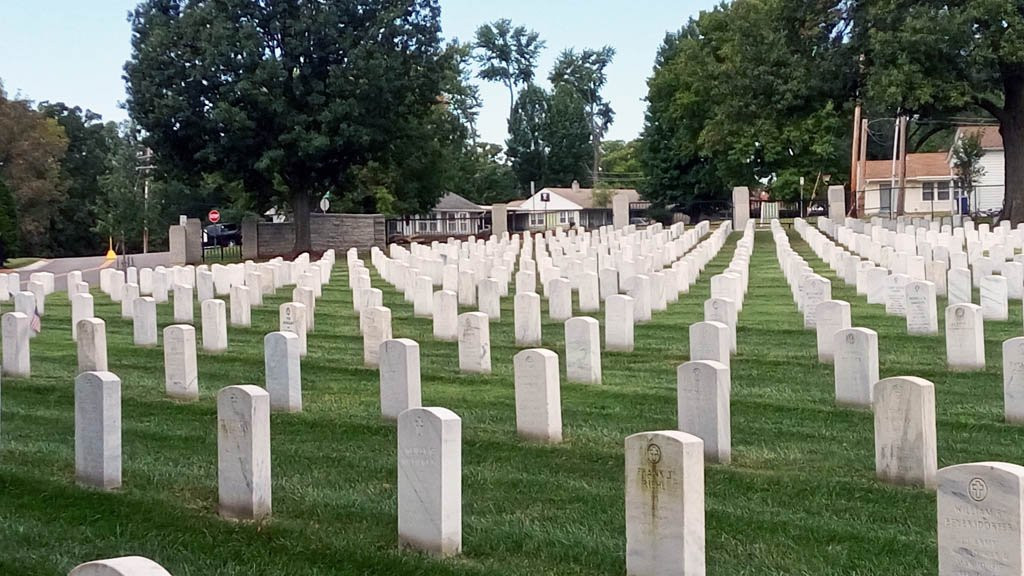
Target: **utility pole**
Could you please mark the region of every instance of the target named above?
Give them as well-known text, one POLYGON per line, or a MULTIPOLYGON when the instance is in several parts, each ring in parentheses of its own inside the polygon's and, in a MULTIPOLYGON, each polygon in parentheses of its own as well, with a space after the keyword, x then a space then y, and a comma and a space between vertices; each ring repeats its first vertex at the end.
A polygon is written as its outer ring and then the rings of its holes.
POLYGON ((851 165, 850 186, 851 192, 856 195, 860 185, 859 163, 861 131, 862 105, 858 102, 855 109, 853 125, 853 133, 851 151, 851 165))
POLYGON ((868 119, 862 118, 860 126, 860 132, 859 147, 857 165, 857 177, 858 187, 856 199, 857 216, 863 216, 864 206, 864 182, 867 151, 868 131, 868 119))
POLYGON ((143 180, 143 197, 144 201, 143 224, 143 253, 147 255, 149 240, 148 217, 149 195, 149 187, 150 183, 149 172, 156 167, 152 165, 153 154, 151 149, 147 148, 136 156, 141 165, 136 168, 141 173, 143 180))
POLYGON ((889 202, 889 216, 898 215, 899 198, 898 187, 898 148, 900 136, 899 131, 900 124, 899 121, 899 115, 894 120, 894 134, 892 152, 890 179, 889 202), (897 190, 896 206, 893 206, 892 195, 893 190, 897 190))
POLYGON ((898 115, 898 144, 899 152, 898 175, 898 192, 897 215, 905 215, 906 188, 907 130, 908 119, 906 115, 898 115))

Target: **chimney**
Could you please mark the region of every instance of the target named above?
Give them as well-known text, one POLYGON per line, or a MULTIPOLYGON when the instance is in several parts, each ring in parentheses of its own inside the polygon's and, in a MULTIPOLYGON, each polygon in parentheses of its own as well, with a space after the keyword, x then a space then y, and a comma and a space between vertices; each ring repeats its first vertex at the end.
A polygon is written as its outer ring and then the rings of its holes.
POLYGON ((571 187, 573 192, 578 193, 580 190, 580 184, 578 180, 573 180, 571 187))

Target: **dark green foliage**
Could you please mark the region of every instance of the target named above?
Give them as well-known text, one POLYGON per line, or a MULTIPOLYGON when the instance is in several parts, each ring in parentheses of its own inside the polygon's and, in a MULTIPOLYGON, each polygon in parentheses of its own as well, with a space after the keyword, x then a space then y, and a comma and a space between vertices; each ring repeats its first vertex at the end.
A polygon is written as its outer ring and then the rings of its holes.
MULTIPOLYGON (((0 181, 0 241, 3 245, 6 257, 11 258, 19 255, 19 242, 17 209, 14 197, 12 193, 1 178, 0 181)), ((4 262, 0 262, 1 268, 4 262)))
POLYGON ((569 186, 574 179, 584 183, 590 183, 591 133, 587 117, 586 104, 571 87, 563 84, 556 86, 552 94, 537 86, 530 85, 521 92, 509 123, 509 137, 507 141, 507 154, 521 190, 529 192, 531 181, 537 190, 547 186, 569 186))
POLYGON ((499 82, 508 88, 510 99, 510 116, 514 114, 516 88, 529 86, 533 83, 536 65, 540 52, 545 46, 544 41, 539 39, 539 34, 522 26, 513 27, 509 19, 500 19, 492 23, 482 25, 476 30, 474 46, 475 58, 480 67, 478 77, 486 81, 499 82))
POLYGON ((24 254, 35 256, 45 254, 50 243, 50 222, 64 198, 65 183, 61 173, 61 165, 68 143, 63 128, 54 120, 33 109, 31 102, 18 98, 8 98, 0 83, 0 177, 13 197, 17 215, 18 235, 17 244, 24 254))
POLYGON ((1015 224, 1024 221, 1024 37, 1019 33, 1024 26, 1024 13, 1016 0, 970 0, 953 3, 941 0, 884 0, 858 3, 861 41, 865 47, 866 92, 869 99, 881 106, 897 107, 909 113, 933 117, 969 110, 981 109, 999 122, 1005 150, 1005 195, 1003 215, 1015 224))
POLYGON ((980 134, 975 131, 963 135, 953 148, 954 173, 961 189, 971 196, 978 181, 986 172, 980 161, 985 152, 982 146, 980 134))
POLYGON ((106 245, 106 238, 94 232, 96 215, 94 204, 101 194, 100 181, 108 167, 108 158, 119 143, 117 127, 113 122, 103 123, 101 116, 90 111, 60 103, 42 102, 38 110, 44 115, 55 120, 64 129, 68 142, 67 151, 60 165, 62 178, 66 186, 66 196, 52 216, 47 236, 48 242, 44 253, 40 254, 60 257, 94 255, 106 245))
POLYGON ((550 95, 543 133, 545 146, 548 151, 546 168, 545 185, 568 187, 574 180, 589 184, 591 180, 591 160, 592 156, 591 133, 584 100, 571 88, 563 84, 556 86, 550 95))
POLYGON ((90 213, 95 215, 90 229, 99 241, 94 240, 88 245, 94 254, 107 238, 111 238, 119 248, 118 253, 141 251, 143 230, 147 223, 152 223, 154 228, 167 228, 169 218, 157 218, 160 204, 155 197, 150 201, 146 194, 145 174, 139 168, 139 157, 145 150, 139 141, 137 133, 131 125, 125 124, 112 142, 112 148, 103 160, 102 173, 98 178, 98 194, 89 205, 90 213))
POLYGON ((577 52, 573 49, 564 50, 559 56, 549 76, 550 80, 557 90, 562 86, 569 87, 584 103, 590 134, 592 160, 589 164, 594 182, 600 166, 601 141, 614 119, 614 112, 609 103, 602 98, 601 92, 607 81, 606 69, 611 63, 616 52, 610 45, 597 50, 587 49, 577 52))
POLYGON ((649 107, 643 136, 642 155, 648 177, 647 196, 660 204, 683 204, 727 198, 730 187, 777 181, 772 194, 783 199, 795 198, 799 191, 792 185, 802 176, 813 182, 819 174, 832 174, 834 183, 849 171, 847 112, 855 90, 856 64, 854 48, 845 42, 850 24, 848 13, 829 3, 789 0, 738 0, 693 18, 680 32, 669 34, 660 50, 649 86, 649 107))
POLYGON ((462 155, 456 168, 458 172, 449 184, 448 191, 458 194, 469 200, 482 205, 487 205, 498 202, 506 202, 520 197, 519 188, 515 174, 510 167, 499 159, 503 151, 502 147, 496 144, 478 143, 475 148, 462 155))
POLYGON ((282 200, 289 201, 296 224, 296 250, 309 248, 309 216, 313 200, 328 192, 368 211, 377 210, 375 199, 356 185, 357 173, 372 162, 382 167, 395 187, 387 191, 406 207, 428 208, 440 194, 436 167, 449 143, 446 130, 438 135, 439 117, 447 113, 444 84, 454 65, 452 53, 443 48, 440 36, 440 10, 436 0, 377 0, 310 2, 147 0, 132 13, 133 55, 125 67, 129 112, 142 129, 162 168, 171 176, 195 184, 204 174, 219 173, 224 180, 241 183, 259 212, 282 200))
POLYGON ((644 188, 643 179, 644 166, 641 160, 641 140, 632 140, 628 142, 617 140, 606 140, 601 143, 602 150, 601 157, 601 182, 615 188, 627 188, 640 189, 644 188))
POLYGON ((507 153, 521 189, 525 191, 530 190, 530 183, 534 182, 538 190, 543 187, 547 173, 547 152, 544 132, 549 105, 547 93, 541 88, 530 84, 519 95, 509 120, 509 136, 506 143, 507 153))

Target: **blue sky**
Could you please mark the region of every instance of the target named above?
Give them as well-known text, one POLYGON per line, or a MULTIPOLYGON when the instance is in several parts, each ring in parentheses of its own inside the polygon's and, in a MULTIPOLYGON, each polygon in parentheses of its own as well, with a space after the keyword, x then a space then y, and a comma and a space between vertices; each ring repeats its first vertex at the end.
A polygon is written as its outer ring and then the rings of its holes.
MULTIPOLYGON (((0 77, 7 92, 37 101, 62 101, 98 112, 108 119, 120 120, 126 116, 118 105, 126 98, 120 69, 130 54, 130 28, 125 17, 137 3, 131 0, 41 0, 34 2, 4 0, 0 13, 0 77)), ((608 134, 611 139, 632 139, 642 130, 647 78, 650 74, 655 54, 666 32, 680 28, 688 17, 717 4, 710 0, 441 0, 444 36, 469 41, 480 24, 504 17, 539 32, 548 45, 540 61, 538 77, 545 78, 560 50, 611 45, 618 51, 604 93, 616 111, 616 119, 608 134)), ((478 128, 484 141, 502 142, 505 138, 509 96, 502 85, 480 83, 484 104, 478 128)))

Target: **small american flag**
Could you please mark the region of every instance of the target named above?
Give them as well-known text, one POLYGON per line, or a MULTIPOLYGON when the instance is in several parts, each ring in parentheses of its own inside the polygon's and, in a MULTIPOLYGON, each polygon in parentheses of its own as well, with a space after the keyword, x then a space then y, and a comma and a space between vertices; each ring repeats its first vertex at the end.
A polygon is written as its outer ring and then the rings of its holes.
POLYGON ((41 318, 37 308, 34 312, 32 317, 30 326, 35 334, 39 334, 41 331, 41 318))

